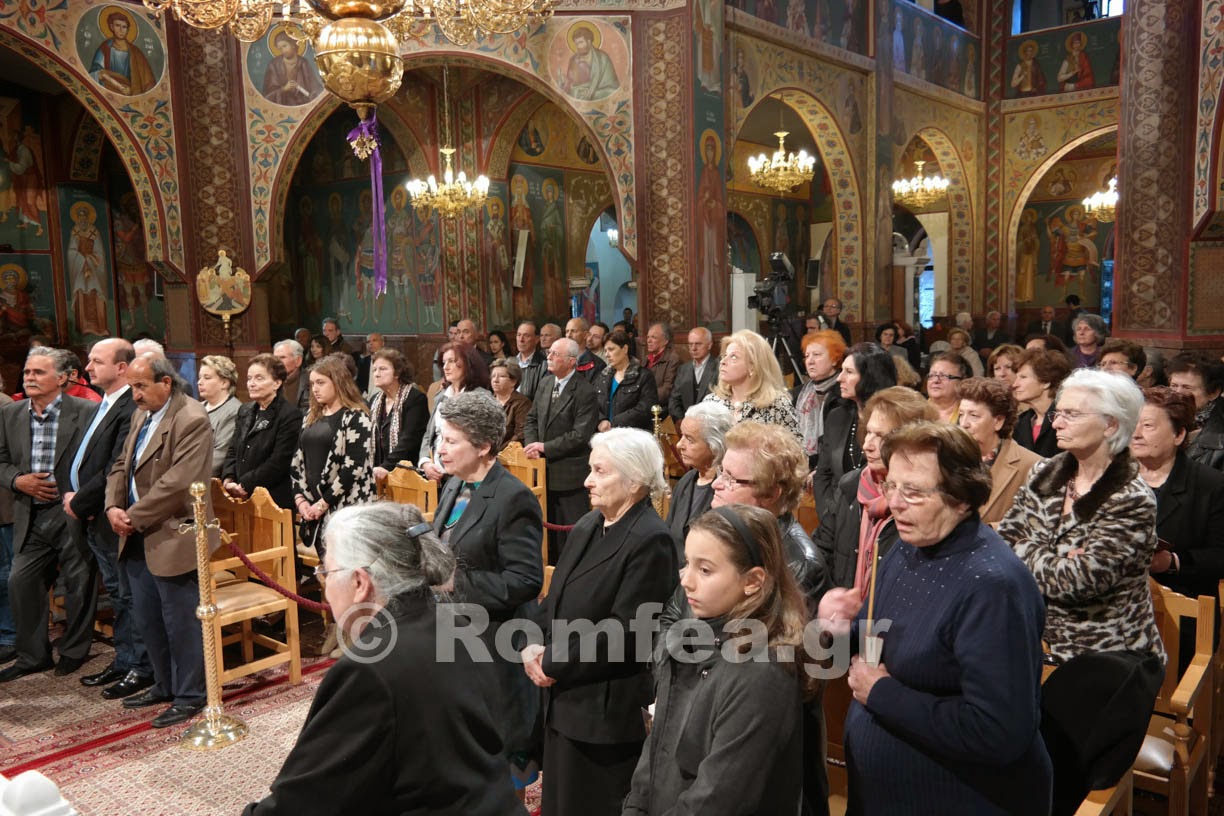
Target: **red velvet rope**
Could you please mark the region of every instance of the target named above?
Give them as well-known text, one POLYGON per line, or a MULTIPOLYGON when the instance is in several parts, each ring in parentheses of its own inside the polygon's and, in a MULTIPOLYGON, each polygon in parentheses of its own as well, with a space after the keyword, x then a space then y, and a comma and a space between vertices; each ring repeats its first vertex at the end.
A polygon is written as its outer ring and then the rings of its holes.
POLYGON ((262 582, 270 588, 301 606, 307 609, 318 612, 331 612, 331 607, 327 604, 314 601, 297 594, 278 584, 255 564, 249 558, 240 548, 231 541, 225 539, 225 543, 232 553, 239 558, 248 569, 262 582))
POLYGON ((572 530, 575 525, 560 525, 544 522, 545 529, 556 532, 568 532, 572 530))

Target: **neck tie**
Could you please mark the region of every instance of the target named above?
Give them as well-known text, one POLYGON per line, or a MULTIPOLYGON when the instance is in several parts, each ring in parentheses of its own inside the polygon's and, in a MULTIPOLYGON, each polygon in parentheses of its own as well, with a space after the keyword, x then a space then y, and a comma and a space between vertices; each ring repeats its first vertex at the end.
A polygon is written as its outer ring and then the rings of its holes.
POLYGON ((136 443, 133 448, 132 461, 129 466, 129 506, 137 501, 134 473, 141 453, 141 447, 145 440, 153 417, 151 412, 146 418, 139 431, 136 439, 136 443))
POLYGON ((109 396, 104 398, 95 411, 93 419, 79 445, 70 470, 70 483, 73 491, 78 491, 80 487, 79 480, 79 471, 85 454, 93 434, 106 415, 109 405, 109 396))
POLYGON ((1043 322, 1042 327, 1043 334, 1050 334, 1050 322, 1043 322))
POLYGON ((561 393, 561 386, 560 381, 555 381, 551 396, 554 401, 558 399, 561 393))

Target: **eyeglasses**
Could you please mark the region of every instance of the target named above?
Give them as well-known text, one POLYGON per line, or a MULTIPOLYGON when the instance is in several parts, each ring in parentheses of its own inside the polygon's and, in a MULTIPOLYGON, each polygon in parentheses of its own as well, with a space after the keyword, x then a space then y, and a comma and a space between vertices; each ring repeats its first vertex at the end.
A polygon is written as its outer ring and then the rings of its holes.
POLYGON ((1069 423, 1074 423, 1088 416, 1102 416, 1101 412, 1087 412, 1057 409, 1051 412, 1051 421, 1061 419, 1069 423))
POLYGON ((920 488, 907 485, 903 485, 890 481, 884 481, 882 485, 882 490, 885 497, 891 500, 895 493, 906 503, 913 505, 926 503, 932 496, 944 492, 938 488, 920 488))
POLYGON ((928 380, 935 381, 944 381, 948 380, 953 381, 957 381, 965 379, 963 376, 957 375, 952 375, 936 372, 928 375, 928 380))
POLYGON ((330 574, 361 569, 368 569, 370 565, 355 567, 339 567, 332 569, 327 569, 320 565, 315 567, 313 572, 316 577, 323 578, 330 574))
POLYGON ((716 476, 714 483, 721 483, 728 488, 741 487, 749 487, 755 485, 752 479, 738 479, 731 476, 720 466, 716 472, 716 476))

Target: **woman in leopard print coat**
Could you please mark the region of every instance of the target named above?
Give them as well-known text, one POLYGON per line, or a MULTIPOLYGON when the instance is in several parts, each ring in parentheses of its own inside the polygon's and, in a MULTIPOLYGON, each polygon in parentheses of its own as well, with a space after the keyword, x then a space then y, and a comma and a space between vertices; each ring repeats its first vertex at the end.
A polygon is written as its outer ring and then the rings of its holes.
POLYGON ((1028 484, 1017 493, 1014 506, 997 528, 1033 573, 1048 605, 1044 639, 1055 662, 1062 663, 1082 653, 1131 650, 1165 657, 1152 606, 1147 574, 1156 546, 1154 495, 1141 479, 1127 448, 1143 404, 1142 393, 1130 378, 1082 368, 1065 381, 1059 393, 1054 425, 1062 453, 1035 466, 1028 484))

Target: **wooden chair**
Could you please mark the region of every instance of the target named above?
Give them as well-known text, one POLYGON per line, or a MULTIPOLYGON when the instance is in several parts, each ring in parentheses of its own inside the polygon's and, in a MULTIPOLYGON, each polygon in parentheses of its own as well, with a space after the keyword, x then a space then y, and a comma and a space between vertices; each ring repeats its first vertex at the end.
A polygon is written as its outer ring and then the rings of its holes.
POLYGON ((813 492, 805 489, 801 493, 800 500, 795 515, 803 529, 813 535, 819 524, 819 517, 816 511, 813 492))
POLYGON ((678 430, 672 418, 668 416, 660 422, 656 434, 664 459, 664 471, 667 478, 673 480, 679 479, 688 469, 678 458, 675 447, 679 440, 678 430))
MULTIPOLYGON (((1211 770, 1213 777, 1221 755, 1224 751, 1224 643, 1220 643, 1216 648, 1213 660, 1213 719, 1211 731, 1211 742, 1208 760, 1208 766, 1211 770)), ((1219 601, 1220 611, 1224 613, 1224 579, 1219 584, 1219 601)))
POLYGON ((390 473, 383 489, 384 496, 398 503, 415 505, 420 511, 425 522, 432 522, 438 501, 438 483, 427 479, 408 467, 396 467, 390 473))
MULTIPOLYGON (((245 564, 223 544, 214 554, 212 561, 215 576, 219 570, 232 573, 237 580, 219 584, 214 577, 214 591, 218 613, 214 620, 216 635, 216 661, 222 683, 287 663, 291 684, 301 683, 301 660, 297 604, 254 578, 245 564), (284 641, 252 631, 253 620, 283 611, 286 636, 284 641), (224 645, 241 643, 242 663, 231 668, 225 668, 224 645), (273 653, 256 659, 254 649, 257 644, 273 653)), ((246 538, 240 538, 234 542, 273 582, 296 593, 295 546, 292 511, 278 507, 264 488, 257 488, 249 501, 233 503, 236 528, 249 530, 246 538)))
POLYGON ((1185 815, 1207 813, 1209 788, 1209 768, 1207 761, 1211 743, 1215 611, 1216 601, 1210 597, 1186 598, 1151 580, 1156 620, 1168 658, 1164 682, 1158 695, 1146 738, 1134 765, 1134 783, 1138 789, 1161 795, 1167 800, 1167 813, 1185 815), (1184 672, 1179 672, 1181 632, 1187 618, 1194 620, 1196 627, 1194 652, 1184 672))
POLYGON ((1133 800, 1134 774, 1133 770, 1128 770, 1122 779, 1112 788, 1090 792, 1084 801, 1076 811, 1075 816, 1133 816, 1133 800))
MULTIPOLYGON (((513 441, 498 454, 498 461, 503 467, 527 486, 539 502, 543 521, 547 523, 548 519, 547 508, 547 489, 546 462, 543 458, 537 459, 528 459, 521 444, 513 441)), ((542 564, 549 564, 548 543, 549 537, 546 531, 542 538, 542 564)), ((544 583, 541 596, 546 594, 551 576, 550 568, 546 566, 544 583)))

